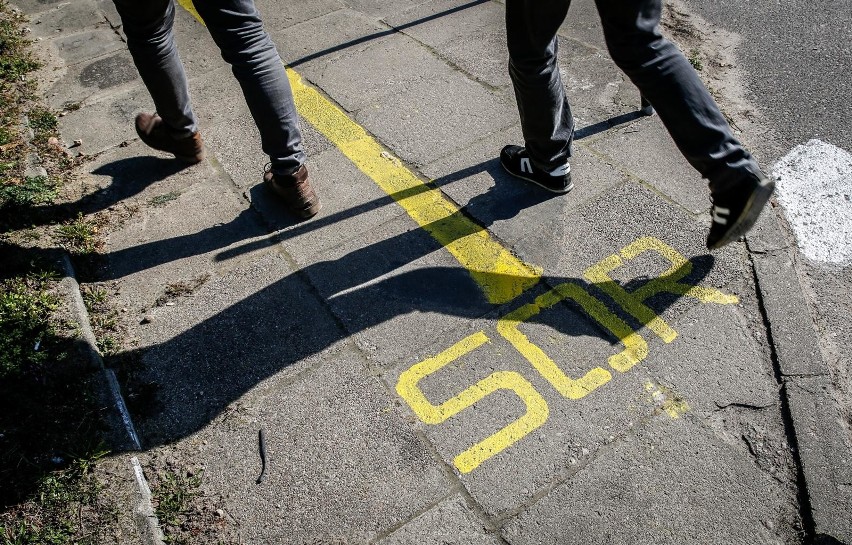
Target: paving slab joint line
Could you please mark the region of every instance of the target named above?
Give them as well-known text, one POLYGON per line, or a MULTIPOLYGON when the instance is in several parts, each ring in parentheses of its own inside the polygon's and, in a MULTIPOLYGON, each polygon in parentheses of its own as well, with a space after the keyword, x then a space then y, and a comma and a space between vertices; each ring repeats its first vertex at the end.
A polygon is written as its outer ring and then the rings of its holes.
MULTIPOLYGON (((502 536, 501 528, 502 524, 493 520, 465 486, 452 466, 444 460, 437 448, 428 438, 423 430, 413 427, 413 432, 426 447, 432 457, 442 468, 447 478, 452 484, 450 494, 459 494, 473 514, 480 520, 489 535, 493 537, 502 545, 511 545, 502 536)), ((381 378, 380 383, 385 386, 389 393, 395 392, 385 380, 381 378)))
POLYGON ((643 430, 652 423, 654 419, 661 416, 657 413, 653 413, 639 419, 636 424, 614 435, 612 440, 607 441, 597 449, 584 462, 579 462, 574 466, 566 466, 564 470, 556 475, 546 484, 533 493, 532 497, 515 509, 504 514, 498 518, 498 523, 501 527, 505 522, 518 516, 531 508, 557 488, 571 480, 574 476, 588 467, 596 460, 607 452, 617 444, 629 437, 635 437, 637 433, 643 430))
MULTIPOLYGON (((582 142, 574 141, 574 146, 582 147, 586 151, 609 166, 614 168, 627 177, 627 180, 613 186, 614 187, 622 185, 629 180, 636 182, 653 193, 668 204, 680 210, 690 217, 696 220, 706 215, 709 225, 709 200, 706 212, 696 213, 680 204, 664 193, 651 183, 633 172, 625 166, 608 155, 599 151, 589 144, 594 144, 594 139, 586 142, 582 142)), ((625 127, 622 125, 618 125, 609 128, 602 132, 604 135, 615 129, 625 127)))
MULTIPOLYGON (((791 398, 788 392, 785 376, 782 372, 775 340, 773 336, 772 323, 760 289, 761 280, 752 253, 749 248, 749 257, 756 288, 756 295, 760 311, 770 348, 770 356, 775 377, 780 387, 779 391, 781 414, 786 436, 789 442, 796 467, 800 517, 802 517, 803 528, 806 534, 806 542, 816 543, 816 529, 812 509, 811 494, 819 493, 808 488, 801 457, 801 451, 790 406, 791 398)), ((748 241, 746 245, 748 250, 748 241)))

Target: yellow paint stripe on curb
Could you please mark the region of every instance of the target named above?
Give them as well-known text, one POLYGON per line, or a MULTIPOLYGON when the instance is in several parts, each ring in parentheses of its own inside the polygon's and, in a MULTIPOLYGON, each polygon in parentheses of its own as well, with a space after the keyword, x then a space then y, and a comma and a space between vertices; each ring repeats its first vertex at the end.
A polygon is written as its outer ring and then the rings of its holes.
MULTIPOLYGON (((361 127, 316 90, 305 84, 296 72, 288 68, 287 72, 299 114, 329 140, 351 161, 399 204, 416 222, 453 255, 479 285, 491 303, 500 304, 510 301, 537 283, 541 275, 541 269, 523 262, 493 239, 486 230, 461 213, 457 206, 446 198, 439 190, 429 187, 397 159, 393 157, 361 127)), ((178 3, 204 24, 189 0, 178 0, 178 3)))

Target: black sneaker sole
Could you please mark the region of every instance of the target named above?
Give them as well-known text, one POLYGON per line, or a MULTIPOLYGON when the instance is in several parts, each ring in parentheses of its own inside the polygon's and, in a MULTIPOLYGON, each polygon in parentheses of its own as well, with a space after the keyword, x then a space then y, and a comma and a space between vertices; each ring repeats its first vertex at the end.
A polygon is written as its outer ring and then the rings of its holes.
POLYGON ((752 194, 749 199, 743 212, 731 228, 718 240, 712 244, 707 245, 709 249, 713 250, 718 249, 725 245, 738 239, 749 231, 755 223, 774 190, 775 182, 769 178, 764 178, 761 183, 752 194))
POLYGON ((557 194, 565 194, 571 191, 574 187, 573 181, 570 181, 567 187, 559 189, 556 189, 543 184, 535 179, 516 173, 509 169, 501 157, 501 165, 507 173, 515 177, 532 183, 550 192, 557 194))

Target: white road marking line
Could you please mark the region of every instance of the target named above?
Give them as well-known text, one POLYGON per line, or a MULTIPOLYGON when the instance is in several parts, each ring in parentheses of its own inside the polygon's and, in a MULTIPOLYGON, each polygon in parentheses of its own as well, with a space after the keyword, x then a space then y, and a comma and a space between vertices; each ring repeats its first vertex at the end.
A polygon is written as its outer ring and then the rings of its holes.
POLYGON ((799 248, 804 256, 815 262, 840 265, 852 264, 852 154, 840 148, 818 140, 812 140, 793 149, 774 166, 772 174, 776 181, 776 195, 795 234, 799 248))

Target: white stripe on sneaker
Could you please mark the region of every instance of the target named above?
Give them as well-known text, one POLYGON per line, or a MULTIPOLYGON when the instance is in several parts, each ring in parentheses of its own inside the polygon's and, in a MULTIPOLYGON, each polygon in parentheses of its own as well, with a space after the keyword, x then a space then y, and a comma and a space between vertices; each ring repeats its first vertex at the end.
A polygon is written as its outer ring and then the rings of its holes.
POLYGON ((552 176, 567 176, 570 172, 570 164, 566 162, 563 166, 558 167, 549 173, 552 176))
POLYGON ((726 217, 722 216, 730 216, 730 209, 714 206, 713 211, 713 221, 722 225, 727 225, 728 221, 726 217))

